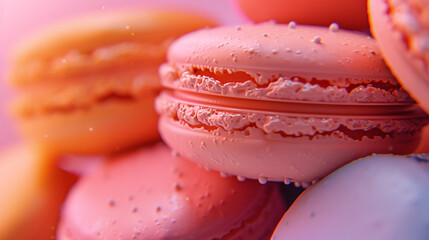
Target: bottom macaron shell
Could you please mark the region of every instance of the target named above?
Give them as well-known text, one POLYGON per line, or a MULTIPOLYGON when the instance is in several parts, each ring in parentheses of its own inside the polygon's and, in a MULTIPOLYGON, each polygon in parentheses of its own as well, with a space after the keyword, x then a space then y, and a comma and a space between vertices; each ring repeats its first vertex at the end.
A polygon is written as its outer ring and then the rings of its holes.
POLYGON ((111 100, 97 104, 97 105, 87 109, 78 109, 67 112, 55 112, 48 115, 38 117, 23 119, 21 129, 24 134, 35 141, 44 145, 52 151, 60 153, 87 154, 106 154, 120 151, 127 148, 135 146, 139 144, 158 139, 157 124, 158 116, 153 107, 155 94, 148 95, 146 98, 142 98, 133 100, 111 100))
POLYGON ((347 140, 331 137, 310 140, 306 138, 284 138, 277 136, 268 136, 256 129, 243 131, 226 131, 221 129, 211 132, 203 129, 191 128, 185 124, 181 124, 167 117, 161 117, 159 123, 159 130, 162 137, 167 144, 178 153, 211 169, 237 176, 241 179, 246 178, 258 179, 262 183, 268 180, 272 181, 299 182, 304 186, 327 175, 339 167, 356 159, 375 153, 387 153, 404 154, 412 152, 418 144, 420 137, 404 134, 395 138, 376 139, 364 138, 360 141, 354 140, 347 140))
POLYGON ((147 146, 126 154, 116 156, 96 171, 83 177, 70 193, 64 205, 61 222, 56 237, 61 240, 88 240, 103 239, 107 240, 128 239, 240 239, 257 240, 269 238, 285 210, 285 207, 277 185, 273 184, 263 186, 253 181, 239 182, 234 178, 223 178, 214 172, 208 172, 191 161, 178 157, 174 157, 170 150, 163 144, 159 144, 152 146, 147 146))

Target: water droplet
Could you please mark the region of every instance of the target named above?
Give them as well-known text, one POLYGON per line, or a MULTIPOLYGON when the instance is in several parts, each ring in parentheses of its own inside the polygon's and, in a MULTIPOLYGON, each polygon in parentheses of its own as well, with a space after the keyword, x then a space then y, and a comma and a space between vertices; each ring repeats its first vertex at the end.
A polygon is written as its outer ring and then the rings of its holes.
POLYGON ((237 176, 237 180, 241 182, 245 181, 247 179, 245 177, 241 176, 237 176))
POLYGON ((111 198, 108 202, 108 204, 110 207, 114 207, 116 204, 116 202, 112 199, 111 198))
POLYGON ((202 150, 205 150, 207 148, 205 143, 203 142, 201 142, 200 146, 202 150))
POLYGON ((66 63, 68 61, 66 59, 62 59, 62 63, 66 63))
POLYGON ((242 29, 242 27, 241 26, 237 26, 236 29, 236 31, 241 31, 242 29))
POLYGON ((288 27, 291 29, 295 29, 297 25, 295 21, 291 21, 290 23, 289 21, 288 27))
POLYGON ((269 180, 265 177, 259 177, 258 180, 260 184, 266 184, 268 181, 269 180))
POLYGON ((310 217, 314 217, 315 216, 315 212, 313 211, 311 211, 309 215, 310 217))
POLYGON ((280 51, 277 49, 272 49, 271 53, 272 51, 272 54, 276 54, 280 51))
POLYGON ((301 182, 294 182, 294 186, 297 187, 301 187, 301 182))
POLYGON ((320 44, 322 40, 320 36, 315 36, 312 40, 312 42, 317 43, 315 44, 320 44))
POLYGON ((136 207, 135 207, 132 209, 132 213, 134 213, 138 212, 138 208, 136 207))
POLYGON ((124 27, 128 30, 130 29, 130 26, 128 25, 124 27))
POLYGON ((268 37, 268 35, 269 34, 265 33, 264 32, 263 37, 268 37))
POLYGON ((161 207, 159 206, 156 207, 156 212, 160 212, 161 211, 161 207))
POLYGON ((220 176, 224 178, 231 176, 229 174, 224 172, 220 172, 220 176))
POLYGON ((284 179, 284 184, 289 185, 291 183, 291 179, 287 178, 284 179))
POLYGON ((334 32, 338 32, 339 30, 339 25, 336 23, 332 23, 331 25, 330 23, 329 30, 329 31, 334 32))
POLYGON ((301 186, 304 188, 308 188, 311 184, 310 182, 301 182, 301 186))
POLYGON ((93 128, 91 127, 90 126, 89 131, 93 131, 93 128))
POLYGON ((176 219, 171 219, 171 223, 176 223, 176 219))

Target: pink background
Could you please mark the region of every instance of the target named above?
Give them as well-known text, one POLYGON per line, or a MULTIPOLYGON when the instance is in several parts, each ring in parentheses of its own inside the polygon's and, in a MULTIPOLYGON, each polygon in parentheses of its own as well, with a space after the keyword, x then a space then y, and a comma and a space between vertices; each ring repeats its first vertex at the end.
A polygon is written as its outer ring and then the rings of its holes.
POLYGON ((7 72, 8 64, 7 56, 14 44, 22 38, 35 31, 53 22, 64 19, 76 16, 80 14, 99 11, 105 11, 120 8, 134 6, 167 7, 167 8, 191 10, 205 14, 220 23, 229 25, 242 23, 246 21, 245 19, 237 9, 234 0, 158 0, 0 0, 0 104, 0 148, 20 141, 18 134, 14 128, 14 124, 7 111, 7 104, 13 95, 13 90, 6 84, 5 73, 7 72))

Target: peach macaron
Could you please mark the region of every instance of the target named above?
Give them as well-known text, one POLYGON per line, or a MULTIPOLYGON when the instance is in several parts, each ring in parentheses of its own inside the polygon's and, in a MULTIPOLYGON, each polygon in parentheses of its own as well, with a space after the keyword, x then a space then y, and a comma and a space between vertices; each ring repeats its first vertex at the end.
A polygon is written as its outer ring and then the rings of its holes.
POLYGON ((223 178, 214 172, 208 172, 194 163, 173 155, 170 149, 160 143, 133 151, 109 160, 98 170, 81 178, 69 195, 64 205, 59 229, 56 239, 62 240, 121 239, 247 239, 268 239, 285 210, 284 203, 279 193, 277 185, 261 185, 254 181, 239 182, 234 178, 223 178))
POLYGON ((320 239, 341 240, 345 239, 354 240, 424 240, 429 239, 429 154, 418 154, 406 156, 377 155, 357 160, 337 170, 316 184, 305 190, 286 213, 273 234, 272 240, 287 240, 320 239))
POLYGON ((174 39, 187 32, 213 24, 210 20, 193 14, 169 11, 140 9, 109 12, 105 11, 59 23, 24 39, 22 43, 16 46, 12 59, 13 67, 9 74, 10 82, 18 89, 19 95, 12 107, 14 113, 19 121, 19 128, 23 134, 34 142, 40 143, 59 153, 88 154, 108 154, 149 141, 159 138, 156 126, 158 117, 153 107, 154 99, 161 87, 159 82, 158 71, 159 64, 165 61, 166 50, 174 39))
POLYGON ((428 93, 429 89, 429 6, 428 1, 422 0, 412 0, 414 1, 402 0, 395 1, 389 0, 370 0, 368 3, 370 16, 371 30, 377 41, 381 52, 391 70, 398 80, 410 94, 421 106, 425 111, 429 113, 429 97, 428 93))
POLYGON ((318 0, 302 0, 298 1, 290 0, 236 0, 239 7, 247 17, 256 22, 261 22, 270 20, 274 20, 280 23, 287 23, 291 21, 295 21, 300 24, 326 26, 328 26, 332 23, 338 23, 342 28, 352 30, 367 30, 369 27, 367 9, 367 0, 349 0, 345 1, 341 0, 326 0, 322 1, 318 0))
POLYGON ((55 237, 56 227, 59 219, 60 207, 64 200, 69 189, 76 182, 77 177, 54 166, 52 163, 56 162, 49 153, 31 146, 20 145, 1 150, 0 156, 0 239, 29 240, 27 239, 40 240, 51 239, 55 237))
POLYGON ((294 182, 298 185, 306 185, 325 176, 337 168, 355 159, 375 153, 409 154, 415 149, 419 142, 421 129, 427 122, 427 117, 391 74, 385 65, 373 39, 364 34, 338 29, 338 25, 333 24, 329 27, 321 27, 268 22, 254 25, 220 27, 200 30, 185 35, 174 42, 168 50, 167 63, 160 67, 161 81, 165 88, 155 102, 156 108, 160 115, 159 130, 164 141, 176 152, 211 169, 236 176, 241 180, 248 178, 257 179, 261 182, 276 181, 294 182))

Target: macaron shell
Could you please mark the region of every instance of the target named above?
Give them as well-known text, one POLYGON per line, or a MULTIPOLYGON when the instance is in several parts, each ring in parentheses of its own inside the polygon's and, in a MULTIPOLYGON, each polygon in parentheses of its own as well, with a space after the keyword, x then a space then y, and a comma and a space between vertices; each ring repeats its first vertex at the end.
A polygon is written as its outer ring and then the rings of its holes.
POLYGON ((165 87, 214 95, 275 101, 332 102, 344 104, 363 103, 412 103, 412 100, 390 73, 376 47, 376 41, 364 34, 332 28, 288 24, 262 23, 235 27, 229 26, 200 30, 185 35, 173 43, 168 51, 168 63, 160 68, 161 81, 165 87))
POLYGON ((253 229, 255 239, 266 235, 267 231, 271 231, 284 207, 274 186, 262 186, 256 182, 247 182, 241 183, 233 178, 221 178, 217 172, 208 172, 193 163, 181 158, 173 157, 171 151, 163 145, 157 145, 130 153, 107 162, 100 170, 83 178, 71 192, 63 210, 63 216, 58 234, 59 239, 133 239, 230 239, 226 236, 240 236, 241 231, 246 234, 253 229))
POLYGON ((187 64, 199 66, 218 68, 227 68, 233 71, 238 69, 244 70, 256 79, 258 84, 265 84, 276 74, 287 73, 286 77, 298 76, 306 78, 314 77, 334 81, 343 81, 347 78, 362 80, 366 79, 391 81, 392 77, 384 64, 373 39, 365 34, 331 28, 290 24, 276 24, 272 21, 258 24, 238 26, 237 27, 229 26, 205 29, 186 34, 174 42, 169 49, 167 59, 172 65, 187 64))
POLYGON ((411 96, 417 101, 426 112, 429 112, 429 97, 427 93, 429 88, 429 74, 427 66, 429 62, 429 55, 424 47, 428 41, 427 36, 429 27, 427 17, 429 9, 428 4, 424 1, 398 1, 372 0, 368 2, 371 26, 371 30, 378 41, 381 52, 391 70, 411 96))
POLYGON ((119 11, 104 11, 100 13, 92 13, 86 16, 82 16, 65 22, 57 23, 34 35, 24 40, 16 46, 14 57, 15 61, 19 64, 23 64, 36 60, 42 61, 64 55, 72 49, 76 48, 81 52, 88 53, 101 46, 106 46, 120 42, 141 42, 149 44, 158 44, 169 38, 176 38, 182 34, 205 26, 214 26, 213 21, 209 20, 205 17, 191 13, 176 11, 172 11, 149 9, 140 9, 123 9, 119 11))
POLYGON ((353 30, 366 30, 369 26, 365 0, 352 0, 348 1, 334 0, 326 0, 322 1, 312 0, 303 0, 299 1, 287 0, 237 0, 237 2, 242 11, 253 21, 258 22, 270 20, 274 20, 280 23, 287 23, 294 20, 300 24, 317 25, 329 26, 332 23, 337 23, 343 28, 353 30))
POLYGON ((201 128, 192 128, 161 116, 159 123, 159 130, 162 137, 169 146, 188 158, 212 169, 237 176, 258 179, 263 182, 267 180, 276 181, 295 182, 306 185, 325 176, 337 168, 357 158, 366 156, 375 152, 405 154, 414 151, 418 144, 419 137, 404 134, 400 137, 383 139, 377 137, 373 138, 364 137, 359 140, 341 138, 335 135, 314 137, 311 141, 305 137, 295 138, 291 137, 287 138, 277 134, 265 134, 260 129, 249 128, 244 131, 227 131, 221 128, 211 131, 201 128))
POLYGON ((106 102, 99 103, 96 107, 71 111, 66 113, 60 111, 51 113, 45 116, 21 119, 20 131, 24 134, 45 147, 58 154, 69 153, 89 155, 105 153, 115 153, 134 146, 159 139, 159 134, 157 130, 157 124, 158 116, 153 107, 154 103, 155 93, 146 94, 146 99, 123 100, 117 99, 106 102))
POLYGON ((423 240, 429 238, 429 217, 427 213, 429 209, 429 195, 427 190, 429 186, 429 168, 427 155, 402 156, 382 155, 373 156, 355 161, 337 170, 316 184, 308 188, 294 203, 284 216, 273 235, 272 240, 288 239, 292 240, 299 239, 339 239, 397 240, 401 239, 414 240, 423 240))

